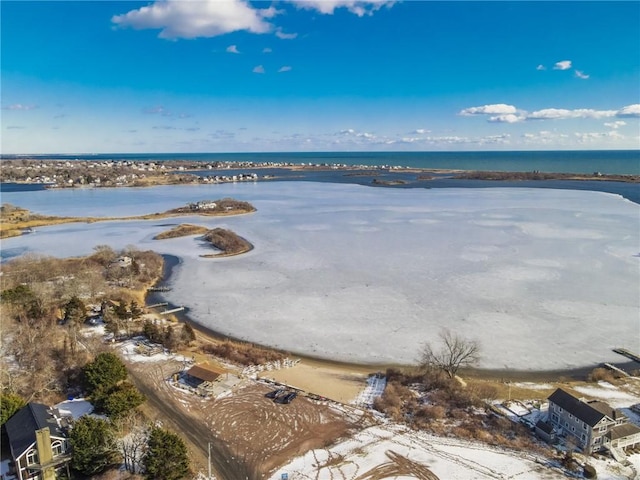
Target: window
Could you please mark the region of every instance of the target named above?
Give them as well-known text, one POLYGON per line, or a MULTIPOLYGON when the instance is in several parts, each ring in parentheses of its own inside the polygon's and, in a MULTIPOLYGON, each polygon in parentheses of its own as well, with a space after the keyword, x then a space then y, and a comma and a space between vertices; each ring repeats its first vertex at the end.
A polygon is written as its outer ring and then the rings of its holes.
POLYGON ((61 455, 63 452, 63 445, 62 441, 58 440, 54 440, 51 445, 52 451, 54 456, 61 455))
POLYGON ((573 425, 571 428, 572 433, 573 432, 575 432, 575 428, 573 425))
POLYGON ((585 422, 582 422, 582 426, 584 430, 587 430, 587 426, 585 422))
POLYGON ((569 427, 569 422, 567 421, 565 421, 565 426, 568 427, 569 427))
POLYGON ((586 436, 583 432, 581 435, 581 439, 584 441, 586 441, 586 436))
POLYGON ((32 465, 37 463, 38 461, 38 457, 37 450, 33 449, 27 453, 26 457, 27 465, 32 465))
POLYGON ((553 422, 556 423, 558 422, 558 416, 556 414, 552 414, 551 417, 553 422))
POLYGON ((606 426, 602 426, 597 430, 601 433, 606 432, 607 428, 606 426))
POLYGON ((572 419, 575 417, 571 414, 569 414, 569 418, 572 419))

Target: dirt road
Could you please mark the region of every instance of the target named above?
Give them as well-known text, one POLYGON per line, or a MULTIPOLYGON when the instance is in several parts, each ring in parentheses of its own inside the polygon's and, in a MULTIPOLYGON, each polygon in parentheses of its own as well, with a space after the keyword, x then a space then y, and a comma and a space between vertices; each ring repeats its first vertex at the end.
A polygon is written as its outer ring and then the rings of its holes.
MULTIPOLYGON (((193 454, 199 454, 198 463, 203 466, 207 466, 208 450, 208 445, 211 444, 211 463, 217 477, 222 480, 257 480, 262 477, 250 470, 242 460, 234 456, 225 441, 214 436, 202 419, 189 413, 170 393, 164 381, 164 374, 170 375, 171 371, 166 365, 162 366, 156 365, 154 370, 149 371, 148 365, 143 364, 141 368, 137 365, 129 369, 132 380, 147 398, 148 408, 153 414, 152 419, 160 422, 165 426, 179 433, 188 443, 193 454)), ((179 365, 176 361, 175 370, 179 369, 179 365)))
POLYGON ((134 383, 147 396, 146 411, 150 418, 179 433, 186 441, 194 464, 202 473, 207 471, 207 450, 210 443, 212 466, 217 477, 222 480, 260 480, 269 476, 280 466, 311 449, 325 447, 364 425, 364 412, 348 420, 344 413, 327 402, 316 402, 300 396, 288 405, 277 404, 264 396, 271 388, 251 380, 247 380, 229 395, 219 399, 206 399, 170 386, 165 380, 183 367, 182 363, 174 360, 166 360, 161 362, 129 364, 129 372, 134 383))

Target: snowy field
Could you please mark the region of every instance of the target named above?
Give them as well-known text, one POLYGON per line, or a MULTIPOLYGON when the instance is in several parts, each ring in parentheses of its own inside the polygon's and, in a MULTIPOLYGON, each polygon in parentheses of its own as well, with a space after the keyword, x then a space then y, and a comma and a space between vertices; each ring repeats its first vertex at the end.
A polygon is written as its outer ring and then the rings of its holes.
POLYGON ((282 182, 232 185, 76 190, 3 194, 2 200, 46 214, 71 215, 130 215, 163 211, 193 201, 230 196, 253 203, 259 211, 255 214, 224 218, 183 217, 162 220, 71 224, 42 228, 33 234, 2 241, 3 259, 29 251, 61 256, 86 255, 100 243, 120 248, 130 245, 178 256, 182 260, 171 279, 167 301, 188 307, 193 319, 221 333, 301 353, 363 363, 392 362, 415 363, 422 343, 435 339, 442 326, 480 341, 483 348, 482 367, 533 370, 572 368, 623 359, 610 350, 617 346, 639 351, 640 229, 640 206, 615 195, 597 192, 518 188, 464 189, 392 189, 328 183, 282 182), (214 260, 199 258, 208 248, 194 237, 155 241, 151 237, 177 224, 188 222, 230 228, 253 243, 256 249, 242 256, 214 260))
POLYGON ((429 473, 440 479, 455 480, 509 478, 516 478, 520 480, 563 479, 563 475, 536 461, 534 456, 495 448, 482 444, 451 438, 437 437, 396 425, 369 427, 329 450, 322 449, 312 450, 279 469, 272 479, 279 479, 284 472, 291 478, 305 479, 328 478, 341 478, 347 480, 362 478, 432 478, 429 473))
MULTIPOLYGON (((368 428, 329 449, 312 450, 281 467, 270 479, 277 480, 285 473, 291 478, 301 479, 338 478, 346 480, 390 478, 437 478, 443 480, 496 479, 541 480, 559 480, 567 477, 543 459, 530 454, 501 449, 484 444, 452 438, 438 437, 397 425, 389 424, 368 428)), ((627 480, 635 477, 634 469, 620 465, 611 460, 598 460, 589 457, 588 462, 595 467, 601 480, 627 480)), ((638 462, 638 454, 631 457, 632 463, 638 462)))

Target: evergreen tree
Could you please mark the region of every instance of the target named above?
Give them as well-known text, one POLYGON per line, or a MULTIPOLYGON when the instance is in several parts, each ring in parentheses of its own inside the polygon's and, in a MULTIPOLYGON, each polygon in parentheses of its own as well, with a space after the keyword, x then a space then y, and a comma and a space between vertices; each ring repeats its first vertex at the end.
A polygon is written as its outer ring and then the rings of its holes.
POLYGON ((178 435, 158 427, 154 427, 151 431, 148 442, 148 449, 144 457, 143 461, 146 471, 145 478, 157 480, 178 480, 185 477, 190 472, 186 446, 183 441, 178 435))
POLYGON ((143 333, 150 341, 154 342, 158 342, 162 340, 162 336, 160 330, 157 325, 150 320, 146 319, 143 325, 143 333))
POLYGON ((83 323, 86 317, 86 308, 84 303, 77 296, 73 296, 64 306, 65 315, 64 319, 68 322, 71 322, 75 324, 79 324, 83 323))
POLYGON ((73 455, 71 463, 71 467, 85 475, 90 476, 101 472, 119 460, 115 436, 111 426, 107 421, 88 416, 83 416, 75 422, 69 438, 73 451, 73 455))
POLYGON ((188 345, 189 344, 194 341, 195 341, 196 337, 194 330, 189 323, 184 323, 182 328, 181 335, 181 342, 188 345))
POLYGON ((130 315, 133 320, 140 318, 143 312, 143 311, 135 300, 132 300, 130 304, 130 315))
POLYGON ((88 363, 83 369, 86 390, 91 394, 107 392, 115 386, 121 381, 127 379, 127 373, 125 365, 119 357, 113 353, 109 352, 105 352, 97 355, 93 362, 88 363))
POLYGON ((114 313, 118 319, 122 320, 126 320, 130 317, 130 313, 127 309, 126 304, 123 300, 120 303, 113 306, 113 309, 114 313))
POLYGON ((173 327, 169 325, 165 330, 164 334, 163 345, 170 351, 174 350, 177 345, 176 336, 174 332, 173 327))
POLYGON ((26 405, 25 401, 17 394, 9 393, 0 394, 0 425, 4 425, 5 422, 19 410, 26 405))
POLYGON ((98 407, 111 418, 118 418, 144 403, 145 397, 135 386, 129 383, 123 383, 116 386, 100 399, 98 407))

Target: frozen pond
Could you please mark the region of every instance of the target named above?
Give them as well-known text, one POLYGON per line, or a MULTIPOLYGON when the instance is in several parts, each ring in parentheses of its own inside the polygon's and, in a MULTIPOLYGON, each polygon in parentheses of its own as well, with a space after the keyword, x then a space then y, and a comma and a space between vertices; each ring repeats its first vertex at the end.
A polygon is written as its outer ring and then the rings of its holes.
POLYGON ((297 352, 336 359, 368 363, 389 362, 414 363, 422 343, 435 339, 443 326, 482 343, 482 367, 534 370, 572 368, 622 359, 610 350, 617 346, 640 350, 640 237, 640 206, 615 195, 598 192, 518 188, 462 189, 390 189, 327 183, 284 182, 230 185, 51 191, 4 194, 2 200, 43 213, 63 215, 129 215, 163 211, 192 201, 230 196, 254 203, 258 213, 230 218, 192 218, 63 225, 38 229, 35 234, 3 241, 2 254, 4 258, 30 251, 62 256, 89 254, 96 245, 108 244, 116 248, 132 245, 181 257, 181 264, 175 269, 167 299, 176 304, 187 305, 194 320, 220 333, 297 352), (156 241, 151 237, 173 225, 186 222, 230 228, 256 245, 247 255, 215 260, 198 257, 208 249, 193 237, 156 241))

